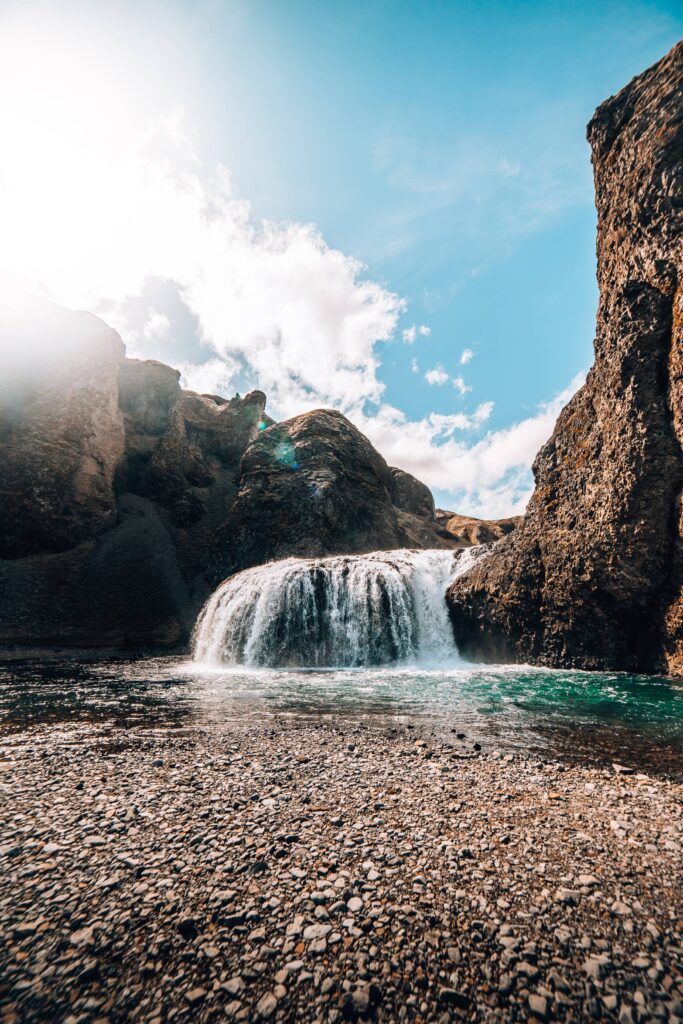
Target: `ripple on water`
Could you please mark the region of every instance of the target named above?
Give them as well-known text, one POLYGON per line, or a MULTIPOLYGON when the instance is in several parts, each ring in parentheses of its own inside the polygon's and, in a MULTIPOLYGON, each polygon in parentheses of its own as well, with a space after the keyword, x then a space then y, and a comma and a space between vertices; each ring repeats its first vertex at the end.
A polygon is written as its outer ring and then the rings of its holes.
POLYGON ((171 657, 128 658, 57 654, 0 659, 0 720, 6 731, 53 723, 108 722, 126 728, 220 727, 242 719, 323 716, 342 720, 364 718, 403 723, 410 720, 450 736, 452 729, 467 733, 466 742, 484 738, 500 747, 534 749, 541 755, 624 761, 634 766, 683 773, 683 687, 669 680, 623 674, 552 670, 523 666, 484 666, 427 667, 421 665, 371 669, 336 670, 218 669, 171 657))

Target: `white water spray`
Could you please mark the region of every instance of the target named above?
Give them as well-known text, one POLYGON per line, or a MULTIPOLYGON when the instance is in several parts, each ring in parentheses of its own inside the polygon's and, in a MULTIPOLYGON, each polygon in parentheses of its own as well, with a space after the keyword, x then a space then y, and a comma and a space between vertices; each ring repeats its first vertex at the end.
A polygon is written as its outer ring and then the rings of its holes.
POLYGON ((352 667, 414 662, 444 663, 457 657, 445 597, 446 586, 489 550, 482 546, 462 551, 442 550, 404 550, 372 552, 368 554, 307 559, 291 558, 244 570, 222 583, 206 603, 198 619, 193 638, 194 660, 203 663, 274 667, 352 667))

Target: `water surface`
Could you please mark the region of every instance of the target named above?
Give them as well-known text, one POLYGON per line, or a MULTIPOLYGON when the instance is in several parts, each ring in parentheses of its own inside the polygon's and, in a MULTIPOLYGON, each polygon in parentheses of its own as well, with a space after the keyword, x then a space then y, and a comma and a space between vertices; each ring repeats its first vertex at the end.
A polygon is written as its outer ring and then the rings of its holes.
POLYGON ((409 667, 346 670, 218 669, 172 656, 133 658, 39 653, 0 657, 0 728, 5 732, 52 724, 90 723, 128 729, 218 729, 243 722, 281 723, 313 718, 352 727, 358 722, 435 732, 466 750, 479 741, 487 748, 532 750, 544 757, 561 757, 600 762, 617 761, 639 769, 683 774, 683 686, 670 680, 621 674, 552 670, 521 666, 475 666, 462 663, 442 668, 409 667))

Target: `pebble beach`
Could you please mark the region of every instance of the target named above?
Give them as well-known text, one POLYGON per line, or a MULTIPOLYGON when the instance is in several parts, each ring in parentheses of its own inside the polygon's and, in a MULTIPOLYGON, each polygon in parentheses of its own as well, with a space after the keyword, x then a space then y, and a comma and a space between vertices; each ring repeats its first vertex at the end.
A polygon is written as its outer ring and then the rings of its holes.
POLYGON ((480 747, 461 734, 438 738, 401 724, 352 725, 311 719, 272 727, 264 722, 207 729, 112 731, 82 721, 4 733, 0 745, 0 1018, 4 1024, 31 1021, 95 1024, 233 1021, 496 1021, 677 1020, 683 1013, 681 926, 681 785, 671 778, 613 764, 587 766, 480 747))

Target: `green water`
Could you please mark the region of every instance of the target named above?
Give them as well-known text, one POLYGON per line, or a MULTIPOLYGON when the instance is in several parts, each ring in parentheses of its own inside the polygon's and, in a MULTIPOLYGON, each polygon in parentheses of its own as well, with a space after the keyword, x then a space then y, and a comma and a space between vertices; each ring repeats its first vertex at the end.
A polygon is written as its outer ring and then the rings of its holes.
POLYGON ((98 657, 8 657, 0 661, 0 726, 13 731, 59 723, 105 723, 120 728, 214 728, 242 721, 277 721, 310 716, 343 722, 347 728, 359 721, 416 726, 453 737, 464 732, 464 747, 477 740, 501 748, 526 748, 542 755, 617 760, 644 767, 660 767, 676 773, 683 771, 683 687, 669 680, 612 673, 593 673, 512 666, 479 666, 460 663, 446 668, 403 667, 394 669, 305 671, 227 669, 206 670, 183 658, 105 659, 98 657))

